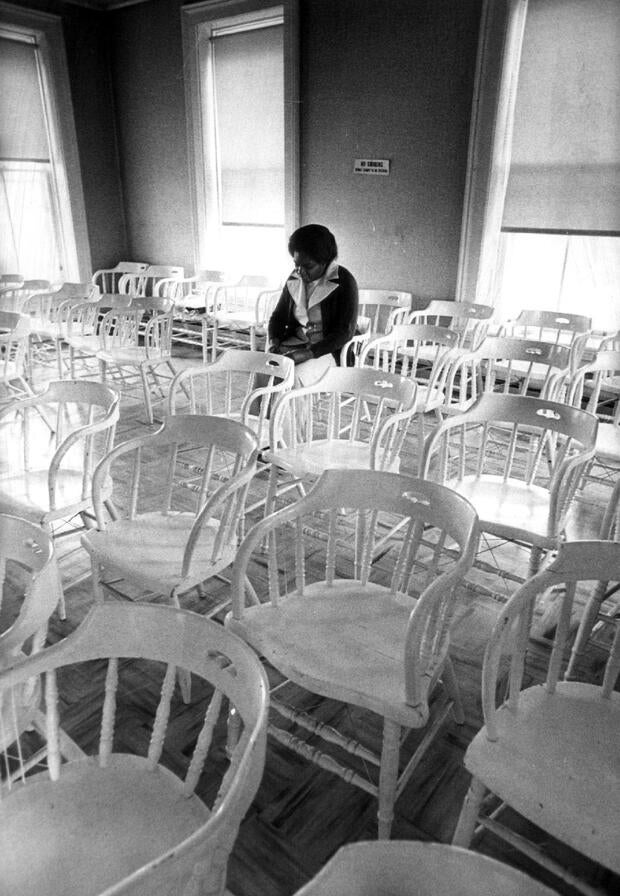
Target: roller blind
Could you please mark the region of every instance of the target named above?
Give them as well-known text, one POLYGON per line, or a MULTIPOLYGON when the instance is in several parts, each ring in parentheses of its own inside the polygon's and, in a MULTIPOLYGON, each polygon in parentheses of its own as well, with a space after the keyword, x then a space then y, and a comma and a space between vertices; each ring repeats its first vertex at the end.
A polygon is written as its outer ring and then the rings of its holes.
POLYGON ((45 119, 34 44, 0 37, 0 159, 15 161, 49 161, 50 156, 45 126, 45 119))
POLYGON ((620 234, 620 0, 529 0, 522 51, 516 102, 511 161, 501 229, 590 234, 620 234))
POLYGON ((213 36, 213 51, 216 124, 221 223, 225 225, 260 225, 281 226, 284 222, 284 167, 283 154, 284 136, 283 29, 281 24, 213 36))

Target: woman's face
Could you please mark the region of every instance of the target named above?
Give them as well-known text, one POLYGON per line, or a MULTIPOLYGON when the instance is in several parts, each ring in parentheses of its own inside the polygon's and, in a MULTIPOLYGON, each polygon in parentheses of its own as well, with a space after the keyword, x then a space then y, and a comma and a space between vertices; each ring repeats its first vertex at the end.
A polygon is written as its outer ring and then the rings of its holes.
POLYGON ((295 266, 295 270, 304 282, 310 282, 319 279, 323 274, 327 266, 317 262, 304 252, 295 251, 292 256, 295 266))

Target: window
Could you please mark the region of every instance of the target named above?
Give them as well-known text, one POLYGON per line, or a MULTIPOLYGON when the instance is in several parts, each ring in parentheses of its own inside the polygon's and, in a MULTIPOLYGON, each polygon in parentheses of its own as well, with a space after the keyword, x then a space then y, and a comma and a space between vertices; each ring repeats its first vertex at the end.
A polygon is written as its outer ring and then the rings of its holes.
POLYGON ((287 51, 290 29, 282 7, 248 8, 255 4, 244 4, 245 13, 226 16, 228 4, 219 0, 183 10, 190 134, 192 186, 196 241, 196 267, 238 273, 265 274, 279 282, 290 266, 286 253, 286 231, 296 223, 297 213, 295 164, 296 108, 285 100, 291 89, 285 74, 292 67, 287 51))
POLYGON ((620 7, 615 0, 510 0, 486 5, 481 42, 479 81, 475 101, 459 297, 474 296, 495 306, 498 318, 512 317, 524 307, 590 314, 595 330, 620 329, 620 77, 617 48, 620 37, 620 7))
POLYGON ((67 75, 59 21, 56 17, 22 10, 0 3, 0 81, 3 87, 0 97, 0 270, 18 272, 29 278, 43 278, 55 281, 87 279, 90 273, 90 259, 87 242, 82 192, 67 75))

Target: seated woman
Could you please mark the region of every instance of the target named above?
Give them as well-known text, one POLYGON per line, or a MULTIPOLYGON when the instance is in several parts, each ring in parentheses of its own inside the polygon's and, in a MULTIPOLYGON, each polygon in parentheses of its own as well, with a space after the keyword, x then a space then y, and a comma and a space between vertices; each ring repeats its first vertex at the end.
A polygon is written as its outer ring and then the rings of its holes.
POLYGON ((339 364, 340 350, 355 334, 358 311, 358 288, 355 278, 347 269, 336 263, 337 247, 333 234, 323 225, 311 224, 299 228, 289 238, 288 249, 295 263, 295 269, 288 278, 268 325, 269 350, 290 357, 296 365, 295 386, 311 386, 332 366, 339 364))

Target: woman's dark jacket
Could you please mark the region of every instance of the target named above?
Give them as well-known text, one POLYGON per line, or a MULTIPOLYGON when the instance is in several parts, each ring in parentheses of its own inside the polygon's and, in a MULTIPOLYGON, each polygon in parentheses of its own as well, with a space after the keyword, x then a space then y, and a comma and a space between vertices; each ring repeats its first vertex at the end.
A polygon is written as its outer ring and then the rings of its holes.
MULTIPOLYGON (((340 349, 355 335, 358 312, 358 288, 355 278, 345 267, 332 263, 310 297, 309 307, 320 304, 323 334, 321 339, 310 346, 313 357, 317 358, 331 352, 337 363, 340 364, 340 349)), ((270 344, 278 344, 288 338, 296 336, 299 330, 299 322, 295 314, 302 282, 294 271, 287 281, 269 322, 268 333, 270 344)))

